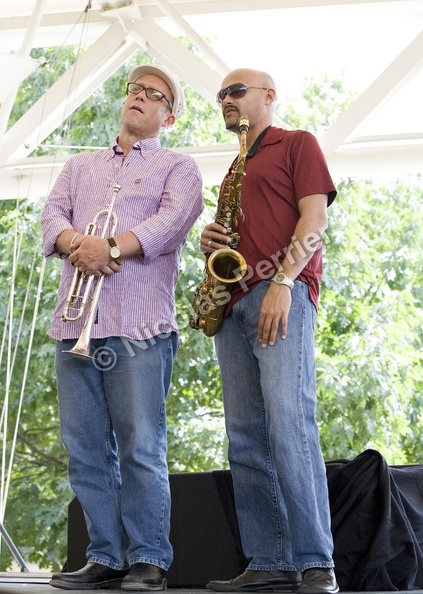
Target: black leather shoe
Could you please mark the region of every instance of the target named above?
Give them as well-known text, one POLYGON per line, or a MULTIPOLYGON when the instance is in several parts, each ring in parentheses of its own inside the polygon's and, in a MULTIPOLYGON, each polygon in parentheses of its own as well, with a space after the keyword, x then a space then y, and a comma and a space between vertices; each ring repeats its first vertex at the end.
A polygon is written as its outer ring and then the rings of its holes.
POLYGON ((269 590, 278 591, 297 591, 301 584, 302 577, 300 572, 278 571, 254 570, 247 570, 237 577, 228 581, 212 581, 207 584, 206 588, 216 591, 239 591, 244 592, 269 590))
POLYGON ((122 580, 121 588, 122 590, 131 591, 147 591, 151 590, 156 591, 164 590, 167 588, 166 571, 154 565, 146 563, 136 563, 130 566, 129 574, 122 580))
POLYGON ((88 563, 85 567, 77 571, 73 572, 54 573, 48 584, 54 587, 71 590, 82 590, 99 589, 118 588, 129 570, 116 570, 100 564, 94 563, 88 563))
POLYGON ((301 587, 297 590, 297 594, 335 594, 340 591, 336 579, 335 574, 333 569, 313 568, 305 571, 303 574, 303 581, 301 587))

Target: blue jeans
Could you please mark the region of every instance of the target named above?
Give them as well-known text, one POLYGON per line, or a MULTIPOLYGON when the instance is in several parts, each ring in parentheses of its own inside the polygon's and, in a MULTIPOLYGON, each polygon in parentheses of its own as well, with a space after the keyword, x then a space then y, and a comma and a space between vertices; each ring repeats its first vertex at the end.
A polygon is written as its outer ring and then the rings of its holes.
POLYGON ((325 466, 320 447, 318 428, 315 420, 316 394, 314 341, 316 310, 309 298, 307 284, 297 280, 292 291, 292 304, 288 320, 288 336, 282 341, 279 335, 275 345, 263 348, 258 341, 258 322, 260 307, 270 281, 262 281, 236 303, 215 337, 215 345, 221 371, 226 428, 229 440, 229 461, 234 483, 236 508, 244 552, 251 570, 271 570, 302 571, 314 567, 326 568, 333 567, 333 543, 330 528, 330 513, 325 466))
POLYGON ((72 340, 58 341, 56 347, 56 367, 62 440, 69 455, 69 477, 71 485, 84 511, 90 542, 87 552, 88 561, 102 564, 115 569, 122 569, 137 562, 151 563, 166 570, 172 562, 173 552, 169 541, 170 521, 170 492, 167 463, 166 419, 165 402, 170 383, 174 359, 177 348, 177 337, 175 333, 137 342, 115 337, 91 340, 92 351, 98 355, 95 362, 79 359, 61 351, 71 348, 76 341, 72 340))

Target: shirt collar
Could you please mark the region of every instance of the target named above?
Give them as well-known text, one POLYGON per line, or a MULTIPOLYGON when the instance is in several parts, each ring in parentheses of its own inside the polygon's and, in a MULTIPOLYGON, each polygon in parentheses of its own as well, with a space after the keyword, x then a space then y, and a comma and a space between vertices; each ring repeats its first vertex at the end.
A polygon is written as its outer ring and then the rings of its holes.
MULTIPOLYGON (((157 135, 157 137, 150 138, 140 141, 142 140, 137 141, 133 146, 133 149, 139 150, 141 155, 145 155, 158 149, 161 147, 160 139, 157 135)), ((116 137, 112 147, 113 152, 112 156, 117 155, 123 155, 123 149, 119 146, 118 141, 118 137, 116 137)))

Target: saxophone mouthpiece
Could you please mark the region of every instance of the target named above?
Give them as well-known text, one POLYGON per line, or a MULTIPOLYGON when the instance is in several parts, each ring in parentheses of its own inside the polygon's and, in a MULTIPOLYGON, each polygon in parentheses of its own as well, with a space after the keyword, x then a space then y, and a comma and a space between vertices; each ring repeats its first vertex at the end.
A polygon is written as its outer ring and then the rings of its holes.
POLYGON ((244 115, 240 117, 239 122, 239 129, 240 133, 244 132, 248 132, 249 128, 249 120, 248 116, 244 115))

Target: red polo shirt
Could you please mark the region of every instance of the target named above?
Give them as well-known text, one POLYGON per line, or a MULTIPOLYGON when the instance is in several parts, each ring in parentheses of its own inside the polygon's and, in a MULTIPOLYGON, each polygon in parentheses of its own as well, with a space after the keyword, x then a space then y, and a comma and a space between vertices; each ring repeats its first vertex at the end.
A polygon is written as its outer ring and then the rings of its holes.
MULTIPOLYGON (((232 287, 231 299, 226 312, 249 290, 259 282, 274 275, 292 239, 296 225, 300 217, 298 203, 301 198, 314 194, 328 194, 328 207, 336 197, 336 190, 328 170, 327 164, 316 138, 309 132, 298 130, 292 132, 271 126, 265 135, 255 155, 247 160, 246 168, 241 187, 241 207, 243 215, 237 215, 238 224, 236 231, 242 236, 237 250, 243 255, 249 268, 246 276, 232 287)), ((308 284, 310 297, 317 308, 322 271, 322 250, 320 246, 300 274, 300 279, 308 284)))

